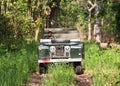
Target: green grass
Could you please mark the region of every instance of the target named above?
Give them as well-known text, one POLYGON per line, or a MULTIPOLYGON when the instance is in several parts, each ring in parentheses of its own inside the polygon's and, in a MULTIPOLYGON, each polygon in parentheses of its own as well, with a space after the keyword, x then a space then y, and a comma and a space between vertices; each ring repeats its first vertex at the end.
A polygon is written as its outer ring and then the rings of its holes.
POLYGON ((20 50, 10 52, 10 51, 5 50, 1 48, 0 57, 0 86, 21 86, 22 84, 27 82, 27 80, 29 80, 30 73, 35 71, 36 67, 37 67, 36 62, 37 64, 37 56, 36 52, 37 54, 36 50, 37 51, 36 47, 37 47, 35 42, 31 42, 30 44, 27 44, 25 41, 22 45, 20 50))
POLYGON ((93 77, 93 86, 119 86, 120 84, 120 83, 118 84, 116 83, 120 81, 120 67, 119 69, 120 65, 120 49, 110 49, 110 48, 106 50, 100 50, 97 44, 93 43, 87 43, 85 44, 86 46, 86 50, 85 48, 86 54, 85 52, 86 59, 85 57, 84 65, 87 73, 88 71, 93 77))
POLYGON ((73 77, 74 73, 72 65, 67 65, 64 63, 57 63, 59 64, 54 64, 49 66, 48 73, 48 74, 52 75, 48 78, 45 78, 43 82, 43 85, 41 86, 73 86, 74 82, 74 78, 73 77))

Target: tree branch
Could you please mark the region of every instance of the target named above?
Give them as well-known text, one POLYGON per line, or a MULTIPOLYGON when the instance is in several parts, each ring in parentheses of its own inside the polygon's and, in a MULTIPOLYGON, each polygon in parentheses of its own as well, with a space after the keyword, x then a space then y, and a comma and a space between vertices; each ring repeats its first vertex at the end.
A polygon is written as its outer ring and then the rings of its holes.
POLYGON ((89 0, 86 2, 91 5, 92 7, 93 5, 93 3, 89 0))
POLYGON ((88 10, 89 12, 97 6, 97 4, 95 2, 94 5, 89 9, 88 10))

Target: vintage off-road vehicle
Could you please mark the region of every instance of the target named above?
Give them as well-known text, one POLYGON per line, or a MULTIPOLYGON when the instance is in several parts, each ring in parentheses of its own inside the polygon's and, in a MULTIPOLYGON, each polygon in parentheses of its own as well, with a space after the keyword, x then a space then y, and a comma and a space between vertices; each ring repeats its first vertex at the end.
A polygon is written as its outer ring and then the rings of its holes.
POLYGON ((83 72, 82 66, 82 62, 84 58, 84 43, 80 41, 79 31, 77 29, 67 28, 69 29, 61 28, 46 28, 45 31, 45 35, 48 30, 51 30, 53 33, 55 38, 51 39, 40 39, 40 44, 38 47, 39 54, 38 52, 39 57, 38 62, 39 66, 39 70, 40 74, 45 73, 47 69, 47 65, 52 63, 61 62, 69 63, 73 64, 74 69, 76 74, 82 74, 83 72))

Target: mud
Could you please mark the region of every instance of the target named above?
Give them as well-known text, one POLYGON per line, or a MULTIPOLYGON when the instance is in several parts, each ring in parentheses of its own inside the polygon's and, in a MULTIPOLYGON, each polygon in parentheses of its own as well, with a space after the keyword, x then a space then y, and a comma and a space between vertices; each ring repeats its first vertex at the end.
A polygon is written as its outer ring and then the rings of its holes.
MULTIPOLYGON (((75 85, 73 86, 92 86, 92 78, 90 74, 84 74, 80 75, 74 75, 75 81, 75 85)), ((38 73, 34 73, 31 75, 31 78, 28 82, 28 83, 22 86, 42 86, 41 83, 42 85, 43 78, 50 77, 50 75, 46 74, 41 75, 38 73)))
POLYGON ((92 86, 92 76, 89 74, 84 74, 80 75, 76 75, 74 76, 75 80, 75 86, 92 86))
POLYGON ((40 75, 40 74, 36 72, 37 73, 33 73, 30 77, 30 79, 27 84, 23 85, 24 86, 41 86, 43 79, 44 75, 40 75))

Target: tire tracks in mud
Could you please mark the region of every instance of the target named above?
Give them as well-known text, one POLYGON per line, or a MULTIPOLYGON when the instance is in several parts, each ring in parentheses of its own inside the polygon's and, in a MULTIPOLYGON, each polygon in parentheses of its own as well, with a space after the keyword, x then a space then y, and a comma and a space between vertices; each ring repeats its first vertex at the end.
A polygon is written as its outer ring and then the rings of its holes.
MULTIPOLYGON (((85 74, 77 75, 75 74, 73 78, 75 78, 75 85, 73 86, 92 86, 92 76, 89 74, 85 74)), ((33 73, 30 77, 30 79, 27 84, 23 85, 24 86, 42 86, 42 82, 44 78, 47 78, 51 76, 47 74, 44 74, 40 75, 40 74, 36 72, 37 73, 33 73)))

